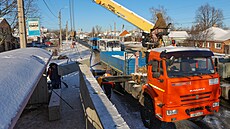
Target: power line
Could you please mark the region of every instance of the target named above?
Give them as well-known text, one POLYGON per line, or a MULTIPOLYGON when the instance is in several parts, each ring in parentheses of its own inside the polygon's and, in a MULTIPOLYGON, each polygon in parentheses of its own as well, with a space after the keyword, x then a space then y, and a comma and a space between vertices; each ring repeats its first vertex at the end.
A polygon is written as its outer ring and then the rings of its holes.
POLYGON ((45 1, 46 0, 43 0, 43 1, 50 12, 54 17, 58 18, 51 10, 45 1))
POLYGON ((73 30, 72 23, 72 8, 71 4, 72 6, 72 2, 73 1, 69 0, 70 13, 70 20, 71 32, 73 30))

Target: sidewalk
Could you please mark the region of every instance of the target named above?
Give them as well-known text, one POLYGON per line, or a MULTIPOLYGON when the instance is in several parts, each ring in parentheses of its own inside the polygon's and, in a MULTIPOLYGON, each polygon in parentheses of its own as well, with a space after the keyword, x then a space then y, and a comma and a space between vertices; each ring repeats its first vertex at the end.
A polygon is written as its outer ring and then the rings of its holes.
POLYGON ((78 84, 78 71, 67 76, 63 76, 63 81, 68 85, 68 89, 62 83, 62 97, 71 107, 67 105, 63 100, 61 103, 61 119, 59 120, 53 121, 49 121, 48 118, 48 105, 41 105, 34 109, 25 109, 21 116, 14 128, 15 129, 83 129, 85 128, 85 124, 84 115, 80 99, 80 90, 78 84), (71 106, 72 107, 74 108, 72 110, 71 106))

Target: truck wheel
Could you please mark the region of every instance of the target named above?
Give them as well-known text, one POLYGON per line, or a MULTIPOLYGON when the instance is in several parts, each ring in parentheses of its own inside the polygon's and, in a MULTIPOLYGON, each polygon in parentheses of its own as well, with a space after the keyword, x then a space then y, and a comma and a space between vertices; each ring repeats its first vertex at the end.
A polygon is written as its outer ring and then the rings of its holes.
POLYGON ((153 104, 152 99, 149 97, 145 97, 144 102, 144 106, 141 107, 141 112, 140 110, 141 116, 142 121, 144 125, 144 126, 150 129, 157 129, 161 127, 161 123, 163 123, 158 119, 156 118, 153 104))
POLYGON ((230 104, 230 89, 228 92, 228 101, 230 104))

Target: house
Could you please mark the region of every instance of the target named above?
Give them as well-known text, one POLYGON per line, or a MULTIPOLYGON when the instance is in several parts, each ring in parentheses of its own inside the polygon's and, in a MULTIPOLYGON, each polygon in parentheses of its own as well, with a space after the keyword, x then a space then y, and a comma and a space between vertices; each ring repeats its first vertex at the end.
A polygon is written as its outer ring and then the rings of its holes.
POLYGON ((169 40, 170 43, 173 39, 177 45, 181 46, 185 46, 184 43, 184 42, 189 36, 187 32, 185 31, 170 31, 170 32, 168 36, 169 40))
POLYGON ((206 35, 206 40, 200 40, 196 42, 195 46, 206 48, 208 48, 215 53, 228 54, 230 54, 230 30, 224 30, 220 28, 216 27, 212 27, 208 29, 204 31, 203 30, 203 35, 205 35, 206 33, 207 37, 206 35))
POLYGON ((14 39, 11 32, 11 28, 9 24, 5 18, 0 18, 0 52, 11 50, 16 48, 15 43, 14 44, 15 37, 14 39))

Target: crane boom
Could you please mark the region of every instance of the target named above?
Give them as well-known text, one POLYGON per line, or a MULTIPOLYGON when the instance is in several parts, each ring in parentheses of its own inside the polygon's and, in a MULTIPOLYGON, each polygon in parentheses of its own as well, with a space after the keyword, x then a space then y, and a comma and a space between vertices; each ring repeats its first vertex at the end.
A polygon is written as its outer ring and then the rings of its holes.
POLYGON ((142 17, 138 15, 126 8, 112 0, 92 0, 99 5, 100 5, 107 9, 113 13, 117 15, 130 23, 134 25, 142 30, 147 33, 150 33, 150 31, 154 26, 155 25, 142 17))

